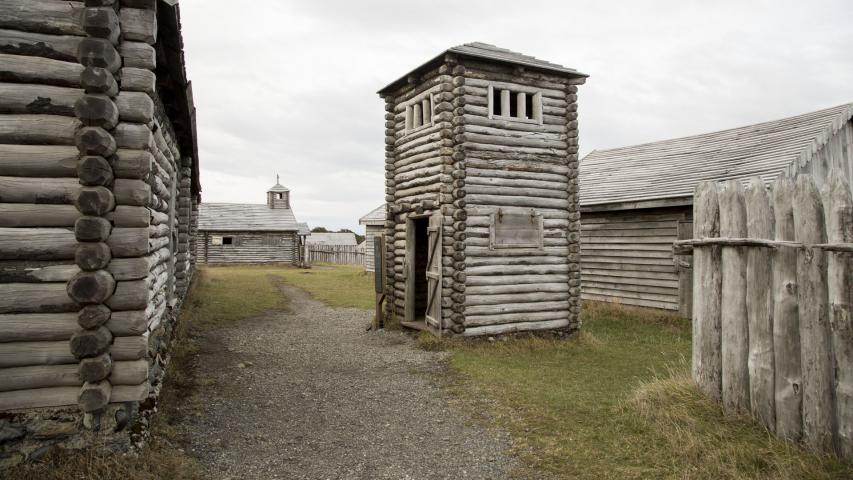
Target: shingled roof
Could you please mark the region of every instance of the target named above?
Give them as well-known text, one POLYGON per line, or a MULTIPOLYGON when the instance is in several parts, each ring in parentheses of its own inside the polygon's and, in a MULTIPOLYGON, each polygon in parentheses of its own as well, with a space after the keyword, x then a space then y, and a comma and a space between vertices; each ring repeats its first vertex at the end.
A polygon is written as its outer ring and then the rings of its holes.
POLYGON ((579 177, 581 207, 608 204, 682 198, 689 205, 696 185, 703 180, 741 179, 758 175, 768 184, 796 162, 800 165, 805 164, 818 149, 853 116, 853 103, 782 119, 738 128, 687 137, 591 152, 581 160, 579 177))
POLYGON ((359 224, 364 225, 384 225, 386 218, 386 204, 383 203, 359 219, 359 224))
POLYGON ((300 229, 292 210, 283 208, 271 208, 265 204, 201 203, 199 207, 198 229, 209 231, 296 231, 300 229))
POLYGON ((381 95, 397 88, 406 82, 409 75, 425 71, 444 61, 445 54, 455 54, 459 56, 486 60, 500 63, 523 66, 529 69, 550 72, 565 76, 578 77, 588 77, 588 75, 571 68, 535 58, 535 57, 523 54, 482 42, 472 42, 447 49, 425 63, 381 89, 377 92, 381 95))

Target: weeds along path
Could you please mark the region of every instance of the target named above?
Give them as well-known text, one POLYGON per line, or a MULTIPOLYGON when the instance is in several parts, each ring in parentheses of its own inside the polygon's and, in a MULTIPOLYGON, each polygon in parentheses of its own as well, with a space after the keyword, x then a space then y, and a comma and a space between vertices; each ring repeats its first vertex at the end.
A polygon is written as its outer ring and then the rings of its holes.
POLYGON ((304 291, 288 286, 279 287, 288 299, 287 309, 205 332, 199 340, 199 376, 202 381, 196 392, 201 408, 201 413, 184 420, 180 427, 206 471, 206 479, 443 479, 450 478, 495 479, 506 478, 514 463, 504 455, 509 440, 470 425, 462 413, 448 406, 439 387, 431 383, 427 374, 444 367, 444 354, 419 350, 408 337, 398 332, 364 333, 372 313, 364 310, 329 307, 310 298, 304 291))

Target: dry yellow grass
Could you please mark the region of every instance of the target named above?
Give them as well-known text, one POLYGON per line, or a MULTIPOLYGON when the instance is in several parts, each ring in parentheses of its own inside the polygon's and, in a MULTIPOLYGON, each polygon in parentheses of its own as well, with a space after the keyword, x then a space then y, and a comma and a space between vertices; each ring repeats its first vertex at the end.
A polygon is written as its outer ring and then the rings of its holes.
POLYGON ((582 334, 568 340, 521 336, 493 342, 464 340, 438 341, 424 337, 419 342, 428 348, 450 350, 453 375, 447 386, 460 403, 484 422, 508 430, 513 438, 513 451, 525 464, 518 474, 573 479, 617 478, 622 479, 806 479, 839 480, 853 478, 853 468, 825 456, 817 455, 776 439, 747 418, 727 418, 718 407, 700 397, 689 379, 690 322, 663 312, 592 303, 584 307, 582 334))

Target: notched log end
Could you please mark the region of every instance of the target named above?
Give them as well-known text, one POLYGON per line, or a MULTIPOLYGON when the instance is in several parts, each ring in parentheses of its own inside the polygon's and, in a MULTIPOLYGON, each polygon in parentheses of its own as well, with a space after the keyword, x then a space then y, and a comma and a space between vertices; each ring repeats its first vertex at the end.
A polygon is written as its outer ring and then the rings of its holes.
MULTIPOLYGON (((78 266, 86 272, 99 271, 107 266, 111 260, 111 248, 105 243, 100 242, 96 243, 80 243, 77 247, 75 253, 75 261, 78 266)), ((88 303, 101 303, 99 302, 85 302, 88 303)))
MULTIPOLYGON (((104 302, 113 294, 116 284, 115 280, 111 274, 105 270, 97 270, 95 271, 83 271, 74 276, 68 283, 66 287, 67 292, 70 298, 76 302, 83 305, 92 304, 99 304, 104 302)), ((104 244, 91 244, 94 245, 106 245, 104 244)))
POLYGON ((84 384, 78 397, 78 404, 83 411, 88 413, 98 411, 104 408, 109 403, 112 387, 108 381, 102 381, 98 382, 88 382, 84 384))
POLYGON ((100 304, 88 305, 82 308, 78 313, 78 325, 85 329, 94 329, 106 324, 111 317, 111 310, 106 305, 100 304))
POLYGON ((85 330, 80 331, 74 334, 70 341, 70 347, 72 355, 79 359, 96 357, 109 351, 113 341, 113 337, 110 331, 105 327, 102 326, 95 329, 85 330))

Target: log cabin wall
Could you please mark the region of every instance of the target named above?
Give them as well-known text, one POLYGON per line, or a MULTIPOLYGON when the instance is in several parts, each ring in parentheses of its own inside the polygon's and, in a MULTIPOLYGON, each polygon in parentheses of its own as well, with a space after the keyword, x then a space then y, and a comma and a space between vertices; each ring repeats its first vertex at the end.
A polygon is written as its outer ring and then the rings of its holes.
MULTIPOLYGON (((0 446, 0 459, 6 465, 21 461, 50 444, 75 448, 96 441, 121 448, 129 444, 129 427, 139 415, 139 404, 157 390, 165 366, 166 348, 182 290, 192 274, 192 258, 183 258, 183 285, 176 280, 178 235, 182 222, 192 221, 178 204, 190 206, 198 191, 193 151, 181 152, 176 135, 157 92, 161 85, 156 70, 157 1, 103 2, 3 0, 0 9, 0 153, 0 337, 0 428, 15 434, 0 446)), ((161 73, 175 67, 162 65, 161 73)))
MULTIPOLYGON (((584 83, 585 74, 488 45, 476 43, 454 48, 380 92, 386 103, 386 190, 387 212, 385 228, 386 252, 386 314, 406 319, 407 295, 416 292, 407 260, 408 241, 415 237, 407 228, 408 219, 432 216, 440 226, 440 273, 440 325, 426 325, 429 329, 468 335, 483 335, 542 329, 577 329, 580 309, 579 222, 577 179, 577 85, 584 83), (491 248, 490 218, 521 210, 533 213, 540 223, 541 241, 535 248, 491 248), (531 93, 541 99, 540 122, 519 122, 489 116, 489 87, 531 93), (561 71, 564 75, 543 73, 504 61, 507 57, 561 71), (483 54, 498 61, 481 61, 483 54)), ((525 100, 518 100, 518 108, 526 108, 525 100)))
POLYGON ((443 206, 441 201, 445 200, 445 213, 448 198, 439 194, 447 191, 452 164, 452 114, 450 105, 436 105, 427 122, 423 122, 422 101, 434 93, 449 93, 452 89, 451 78, 446 66, 425 71, 420 82, 413 82, 385 97, 386 105, 385 139, 386 147, 386 184, 387 220, 385 229, 387 254, 386 273, 388 298, 386 302, 387 313, 401 318, 405 317, 406 279, 403 272, 406 258, 406 226, 410 215, 431 215, 443 206), (415 119, 407 118, 407 106, 417 104, 418 127, 414 127, 415 119))
POLYGON ((460 87, 463 111, 456 130, 465 153, 466 245, 466 288, 465 317, 466 335, 490 334, 521 330, 548 329, 574 329, 578 327, 580 282, 579 255, 580 229, 577 188, 577 85, 584 83, 584 78, 571 79, 535 72, 514 70, 470 60, 465 60, 464 86, 460 87), (541 248, 494 248, 490 246, 494 217, 500 212, 530 212, 542 218, 541 248), (507 90, 517 95, 519 110, 525 108, 521 95, 541 97, 541 124, 490 118, 490 88, 493 102, 498 102, 498 90, 505 98, 507 90))
POLYGON ((242 263, 281 263, 296 264, 299 259, 298 251, 299 247, 297 233, 293 232, 224 231, 204 231, 196 240, 200 253, 202 263, 217 264, 242 263), (228 244, 218 241, 214 241, 214 237, 223 238, 230 238, 232 243, 228 244))

